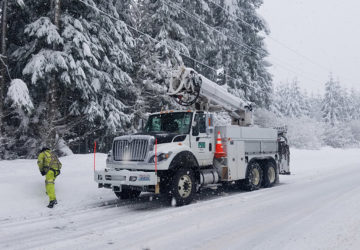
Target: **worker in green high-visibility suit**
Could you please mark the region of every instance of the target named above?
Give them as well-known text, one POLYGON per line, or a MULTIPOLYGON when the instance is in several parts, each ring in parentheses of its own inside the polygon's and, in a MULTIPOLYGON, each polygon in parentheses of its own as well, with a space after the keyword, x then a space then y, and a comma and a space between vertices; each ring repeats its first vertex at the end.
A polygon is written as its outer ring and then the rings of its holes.
POLYGON ((49 197, 49 203, 48 207, 53 208, 57 203, 55 192, 55 181, 56 177, 60 174, 60 170, 62 165, 55 154, 55 153, 51 152, 49 148, 45 147, 43 148, 42 148, 38 157, 38 159, 37 163, 39 167, 40 173, 44 176, 45 174, 45 180, 46 192, 49 197))

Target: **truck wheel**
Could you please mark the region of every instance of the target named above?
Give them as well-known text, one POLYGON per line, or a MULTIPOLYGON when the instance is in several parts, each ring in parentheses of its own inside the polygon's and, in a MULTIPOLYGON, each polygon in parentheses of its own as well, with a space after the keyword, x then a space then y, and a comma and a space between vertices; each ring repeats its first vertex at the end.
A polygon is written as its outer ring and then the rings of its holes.
POLYGON ((261 167, 260 167, 259 163, 255 162, 253 162, 248 166, 247 175, 245 181, 245 186, 244 184, 245 189, 249 191, 256 190, 260 188, 262 183, 262 176, 263 176, 261 167))
POLYGON ((269 162, 265 165, 264 169, 263 178, 263 187, 269 187, 273 186, 276 181, 276 168, 274 164, 270 162, 269 162))
POLYGON ((193 171, 189 169, 179 169, 174 175, 171 180, 170 189, 170 197, 169 195, 170 200, 171 200, 175 199, 176 205, 176 206, 180 206, 188 204, 193 200, 193 197, 196 191, 195 179, 193 171))
POLYGON ((114 192, 117 197, 121 199, 129 199, 138 197, 140 195, 141 191, 137 190, 125 189, 120 192, 114 192))

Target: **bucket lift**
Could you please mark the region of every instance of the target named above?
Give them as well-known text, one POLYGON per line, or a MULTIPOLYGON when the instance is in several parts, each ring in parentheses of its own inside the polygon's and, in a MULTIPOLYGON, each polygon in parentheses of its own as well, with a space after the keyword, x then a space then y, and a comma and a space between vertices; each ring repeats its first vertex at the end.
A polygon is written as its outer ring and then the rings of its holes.
POLYGON ((246 103, 239 98, 229 93, 225 87, 219 85, 203 76, 190 68, 182 67, 171 79, 168 92, 169 95, 174 98, 177 103, 183 106, 190 106, 194 105, 197 110, 216 111, 226 110, 232 118, 232 125, 249 126, 252 124, 252 109, 251 105, 246 103))

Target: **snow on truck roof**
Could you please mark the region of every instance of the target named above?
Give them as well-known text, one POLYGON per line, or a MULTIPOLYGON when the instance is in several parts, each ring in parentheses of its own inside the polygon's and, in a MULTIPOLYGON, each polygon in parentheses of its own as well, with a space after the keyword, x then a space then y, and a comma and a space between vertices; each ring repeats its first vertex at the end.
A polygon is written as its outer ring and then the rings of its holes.
POLYGON ((189 112, 194 112, 194 110, 166 110, 162 111, 149 114, 152 115, 165 114, 170 113, 183 113, 187 112, 191 113, 189 112))

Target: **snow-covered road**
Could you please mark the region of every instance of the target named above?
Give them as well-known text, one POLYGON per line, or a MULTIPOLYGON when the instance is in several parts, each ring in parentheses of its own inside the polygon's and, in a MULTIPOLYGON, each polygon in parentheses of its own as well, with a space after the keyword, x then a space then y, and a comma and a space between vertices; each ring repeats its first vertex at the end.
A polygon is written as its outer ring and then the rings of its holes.
MULTIPOLYGON (((75 155, 62 158, 63 166, 62 174, 56 181, 56 188, 59 204, 54 210, 46 209, 47 199, 45 195, 43 178, 38 172, 35 160, 0 161, 0 249, 235 249, 360 249, 360 149, 340 150, 326 148, 319 151, 292 150, 291 176, 281 176, 281 183, 273 188, 250 192, 246 192, 234 189, 229 191, 217 190, 208 190, 196 196, 196 201, 185 207, 169 207, 163 198, 143 193, 140 198, 132 201, 118 201, 110 190, 98 189, 92 178, 92 155, 75 155)), ((104 167, 105 155, 97 154, 97 168, 104 167)))

